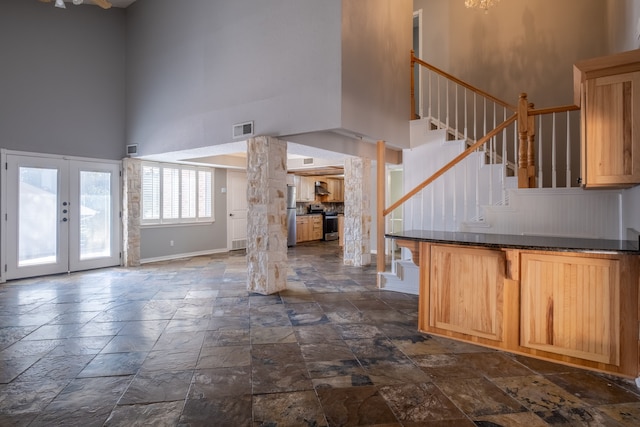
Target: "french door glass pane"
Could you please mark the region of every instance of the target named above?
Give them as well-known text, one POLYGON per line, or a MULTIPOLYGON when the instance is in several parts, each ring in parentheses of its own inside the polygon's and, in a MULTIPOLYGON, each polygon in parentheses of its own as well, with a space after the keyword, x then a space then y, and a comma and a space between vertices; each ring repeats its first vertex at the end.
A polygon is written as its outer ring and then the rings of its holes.
POLYGON ((55 263, 57 259, 58 225, 58 169, 53 169, 26 167, 20 167, 19 172, 18 213, 20 220, 18 224, 18 267, 55 263))
POLYGON ((80 260, 111 256, 111 172, 80 171, 80 260))

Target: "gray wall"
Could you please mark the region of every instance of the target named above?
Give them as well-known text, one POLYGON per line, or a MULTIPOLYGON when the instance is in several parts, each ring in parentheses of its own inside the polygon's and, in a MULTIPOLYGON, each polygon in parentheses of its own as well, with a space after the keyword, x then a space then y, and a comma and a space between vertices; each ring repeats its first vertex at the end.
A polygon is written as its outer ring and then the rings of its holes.
POLYGON ((127 142, 139 144, 140 155, 215 145, 230 142, 233 123, 255 120, 255 134, 274 136, 340 127, 340 30, 341 0, 272 0, 266 1, 244 0, 190 0, 187 7, 175 0, 139 0, 127 9, 128 59, 127 68, 129 125, 127 131, 127 142))
POLYGON ((254 120, 255 134, 279 137, 333 129, 344 129, 371 137, 408 145, 408 129, 405 125, 408 115, 408 74, 404 72, 411 43, 411 0, 371 0, 366 2, 351 0, 236 0, 232 1, 190 0, 187 7, 174 0, 139 0, 127 9, 128 60, 127 65, 127 108, 128 114, 127 143, 138 143, 139 155, 146 155, 230 143, 232 124, 254 120))
POLYGON ((227 248, 227 212, 226 193, 222 193, 221 189, 227 187, 226 170, 216 168, 214 176, 214 214, 215 222, 211 224, 166 226, 156 227, 142 227, 141 232, 141 261, 157 258, 168 258, 185 254, 211 252, 224 252, 227 248), (173 239, 174 246, 169 245, 173 239))
POLYGON ((125 101, 125 12, 121 9, 104 10, 94 6, 69 4, 66 9, 30 0, 3 0, 0 12, 0 50, 2 64, 0 68, 0 147, 7 149, 118 160, 124 157, 125 101))
POLYGON ((434 56, 434 65, 441 66, 447 71, 508 102, 515 104, 521 91, 528 93, 530 101, 538 107, 552 106, 572 103, 573 98, 572 73, 574 63, 578 60, 606 54, 608 45, 606 28, 607 4, 601 0, 533 0, 501 1, 486 14, 481 11, 466 9, 463 1, 433 0, 416 0, 414 7, 422 6, 428 22, 436 18, 440 23, 434 26, 424 25, 423 33, 425 43, 424 54, 425 60, 430 62, 434 56), (448 49, 448 57, 444 57, 438 46, 440 39, 448 49), (440 14, 448 12, 446 19, 440 14))
POLYGON ((342 27, 342 127, 359 134, 366 135, 375 140, 383 139, 390 145, 401 148, 409 148, 409 128, 407 124, 410 117, 410 82, 408 66, 412 44, 412 0, 343 0, 342 27))
POLYGON ((631 50, 640 48, 640 39, 637 37, 638 25, 640 18, 640 2, 636 0, 607 0, 608 9, 609 52, 613 53, 631 50))

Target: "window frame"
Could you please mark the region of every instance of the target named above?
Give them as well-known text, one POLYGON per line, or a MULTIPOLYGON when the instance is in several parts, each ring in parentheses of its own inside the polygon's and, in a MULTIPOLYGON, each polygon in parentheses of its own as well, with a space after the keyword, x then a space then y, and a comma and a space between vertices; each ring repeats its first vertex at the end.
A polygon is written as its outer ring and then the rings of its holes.
POLYGON ((143 161, 141 165, 140 201, 141 205, 140 216, 141 226, 152 226, 190 224, 203 224, 215 222, 214 212, 215 205, 214 192, 215 168, 168 163, 143 161), (165 218, 165 211, 168 207, 164 205, 165 191, 165 169, 178 171, 171 176, 177 177, 177 182, 171 182, 178 190, 177 196, 172 199, 177 200, 178 206, 173 206, 173 210, 178 212, 178 217, 165 218), (159 183, 157 187, 152 184, 152 193, 150 198, 145 197, 145 168, 158 168, 159 183), (191 174, 195 175, 195 183, 192 187, 193 195, 183 197, 183 176, 191 174), (157 217, 151 218, 144 218, 147 213, 145 206, 146 198, 152 201, 157 200, 157 217), (189 210, 183 208, 183 202, 190 200, 195 204, 194 211, 196 216, 182 217, 189 210), (209 203, 210 216, 199 216, 208 209, 200 206, 202 200, 209 203), (200 180, 204 178, 211 178, 201 185, 200 180), (203 190, 206 194, 200 194, 203 190))

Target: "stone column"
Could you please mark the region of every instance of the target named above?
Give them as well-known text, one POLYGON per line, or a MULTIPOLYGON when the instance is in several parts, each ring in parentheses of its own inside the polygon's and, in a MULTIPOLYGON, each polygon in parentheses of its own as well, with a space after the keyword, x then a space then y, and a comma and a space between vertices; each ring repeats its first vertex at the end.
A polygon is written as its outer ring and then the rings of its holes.
POLYGON ((125 158, 123 161, 123 210, 122 215, 123 237, 123 265, 127 267, 134 267, 140 265, 140 235, 141 213, 142 164, 139 159, 125 158))
POLYGON ((255 137, 247 141, 247 199, 248 203, 247 224, 247 257, 248 279, 247 287, 249 291, 267 295, 286 289, 287 267, 286 187, 287 157, 287 143, 271 137, 255 137))
POLYGON ((371 220, 370 196, 371 192, 371 160, 362 158, 349 158, 345 160, 344 170, 345 176, 344 180, 345 184, 344 229, 344 248, 343 261, 345 265, 356 266, 365 266, 371 264, 370 234, 371 220))

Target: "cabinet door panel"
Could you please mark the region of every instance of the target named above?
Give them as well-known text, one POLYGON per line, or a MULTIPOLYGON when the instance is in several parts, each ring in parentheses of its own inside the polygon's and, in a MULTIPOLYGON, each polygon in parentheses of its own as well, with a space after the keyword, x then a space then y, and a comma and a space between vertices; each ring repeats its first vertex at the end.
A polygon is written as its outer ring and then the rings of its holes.
POLYGON ((431 251, 430 326, 498 341, 502 341, 503 321, 503 294, 505 275, 505 261, 503 252, 483 249, 433 246, 431 251))
POLYGON ((596 78, 587 81, 585 133, 586 141, 586 186, 622 186, 640 183, 640 133, 640 120, 637 115, 640 110, 640 72, 596 78))
POLYGON ((619 260, 585 258, 538 254, 522 254, 521 303, 522 301, 521 340, 522 346, 609 364, 620 365, 620 307, 619 260))

